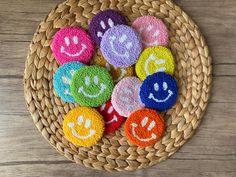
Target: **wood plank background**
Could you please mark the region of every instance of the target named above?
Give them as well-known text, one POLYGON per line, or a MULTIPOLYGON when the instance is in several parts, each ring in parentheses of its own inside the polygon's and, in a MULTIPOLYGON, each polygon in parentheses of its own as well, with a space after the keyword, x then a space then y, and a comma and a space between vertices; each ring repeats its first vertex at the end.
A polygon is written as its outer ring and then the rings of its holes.
POLYGON ((132 176, 141 177, 154 176, 169 177, 193 177, 197 176, 208 177, 236 177, 236 171, 236 81, 236 0, 176 0, 176 3, 180 5, 195 21, 199 26, 209 45, 213 60, 213 86, 212 97, 206 113, 203 122, 194 137, 173 156, 165 162, 150 168, 133 172, 111 173, 93 170, 74 164, 56 152, 43 138, 34 125, 26 109, 23 94, 23 87, 22 83, 23 77, 24 64, 28 47, 33 34, 37 26, 40 22, 51 9, 63 0, 0 0, 0 177, 55 177, 62 177, 93 176, 100 177, 117 176, 128 177, 132 176))

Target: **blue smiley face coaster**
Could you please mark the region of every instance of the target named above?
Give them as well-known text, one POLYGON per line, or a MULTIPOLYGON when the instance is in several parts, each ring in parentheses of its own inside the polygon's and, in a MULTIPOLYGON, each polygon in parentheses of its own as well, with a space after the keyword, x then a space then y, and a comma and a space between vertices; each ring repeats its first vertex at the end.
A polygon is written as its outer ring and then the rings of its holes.
POLYGON ((141 100, 145 105, 146 107, 154 109, 160 111, 165 111, 172 107, 175 103, 177 99, 178 93, 178 88, 176 80, 175 80, 171 75, 160 72, 156 73, 148 76, 143 82, 141 86, 139 95, 140 95, 141 100))
POLYGON ((85 65, 79 62, 71 62, 63 65, 58 68, 53 77, 53 85, 54 89, 57 94, 64 102, 75 103, 75 101, 71 94, 70 86, 72 78, 75 72, 82 68, 85 65))

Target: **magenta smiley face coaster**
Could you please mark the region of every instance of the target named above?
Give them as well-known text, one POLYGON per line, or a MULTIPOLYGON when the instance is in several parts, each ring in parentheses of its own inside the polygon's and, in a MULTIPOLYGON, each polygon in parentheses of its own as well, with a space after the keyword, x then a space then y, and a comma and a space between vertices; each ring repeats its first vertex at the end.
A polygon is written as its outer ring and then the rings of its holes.
POLYGON ((92 57, 95 50, 94 45, 89 35, 82 29, 78 27, 66 27, 61 29, 55 34, 55 35, 53 39, 52 46, 53 55, 54 55, 57 61, 61 64, 63 64, 74 61, 78 61, 83 63, 85 64, 89 63, 92 57))
POLYGON ((123 25, 119 25, 114 27, 107 30, 102 39, 101 44, 101 51, 104 57, 107 61, 107 62, 116 67, 124 68, 132 65, 135 64, 142 50, 142 44, 138 34, 134 29, 128 26, 123 25))
POLYGON ((122 115, 121 117, 114 108, 111 102, 111 100, 108 101, 98 108, 97 109, 103 117, 105 122, 105 133, 108 134, 115 132, 121 125, 122 123, 125 119, 122 115))
POLYGON ((168 44, 168 30, 164 23, 159 19, 153 16, 143 16, 138 18, 133 22, 132 27, 138 31, 142 39, 143 47, 145 48, 153 46, 161 45, 162 46, 167 46, 168 44))
POLYGON ((93 17, 89 25, 89 32, 92 38, 98 46, 99 46, 103 36, 106 31, 114 26, 119 25, 126 24, 125 18, 117 12, 113 10, 106 10, 100 12, 93 17))
POLYGON ((127 117, 134 111, 143 108, 144 106, 140 99, 139 94, 141 83, 141 81, 136 77, 127 77, 123 79, 122 79, 115 87, 113 91, 111 100, 112 104, 115 109, 121 116, 127 117))

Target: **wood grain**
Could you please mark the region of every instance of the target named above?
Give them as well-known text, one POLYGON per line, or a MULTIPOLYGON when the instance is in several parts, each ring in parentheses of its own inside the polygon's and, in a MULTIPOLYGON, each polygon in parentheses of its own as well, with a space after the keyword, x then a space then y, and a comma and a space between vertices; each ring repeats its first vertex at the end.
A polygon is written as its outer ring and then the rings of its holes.
POLYGON ((236 123, 235 119, 236 111, 236 61, 235 57, 236 31, 236 0, 176 0, 176 3, 180 5, 196 22, 205 36, 210 48, 213 59, 213 83, 212 98, 202 123, 194 137, 186 144, 173 156, 168 160, 156 166, 146 169, 134 172, 110 173, 92 170, 72 163, 55 151, 42 137, 35 127, 25 106, 22 81, 23 77, 24 64, 29 43, 37 26, 44 17, 54 6, 63 0, 0 0, 0 105, 0 176, 3 177, 13 176, 28 177, 41 176, 45 177, 84 176, 99 176, 97 177, 118 176, 148 176, 187 177, 191 176, 214 177, 232 177, 236 176, 236 123))

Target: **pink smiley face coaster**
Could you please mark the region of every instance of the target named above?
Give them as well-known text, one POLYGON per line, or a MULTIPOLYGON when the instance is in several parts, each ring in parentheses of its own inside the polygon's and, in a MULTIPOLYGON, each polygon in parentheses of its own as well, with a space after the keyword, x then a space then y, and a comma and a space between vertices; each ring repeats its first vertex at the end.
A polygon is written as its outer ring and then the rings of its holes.
POLYGON ((52 46, 52 50, 55 57, 57 61, 61 64, 63 64, 74 61, 78 61, 85 64, 89 63, 92 57, 95 50, 94 44, 91 39, 89 35, 82 29, 78 27, 66 27, 61 29, 55 34, 55 35, 53 39, 52 46))
POLYGON ((168 40, 169 36, 168 34, 168 30, 164 23, 159 19, 153 16, 143 16, 138 18, 133 22, 132 27, 138 31, 142 39, 142 43, 144 48, 160 45, 163 46, 167 46, 168 44, 168 40))
POLYGON ((101 106, 97 108, 100 113, 103 117, 105 122, 105 133, 108 134, 115 132, 121 125, 125 118, 117 113, 113 106, 111 102, 111 100, 109 100, 101 106))
POLYGON ((111 99, 112 104, 115 109, 118 113, 118 114, 122 116, 127 117, 134 111, 135 111, 144 107, 144 104, 142 103, 140 98, 139 95, 140 90, 141 82, 137 77, 127 77, 118 82, 113 91, 111 99))

